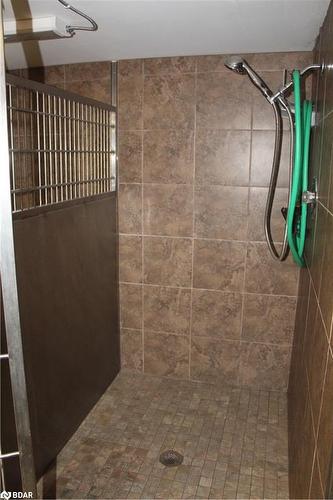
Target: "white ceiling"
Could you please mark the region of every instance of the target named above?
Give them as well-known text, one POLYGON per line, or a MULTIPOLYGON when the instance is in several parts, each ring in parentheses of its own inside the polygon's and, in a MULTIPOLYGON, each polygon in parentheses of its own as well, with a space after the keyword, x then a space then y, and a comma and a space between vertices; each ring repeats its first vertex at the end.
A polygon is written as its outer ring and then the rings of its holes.
MULTIPOLYGON (((24 47, 20 44, 6 44, 7 65, 10 69, 32 65, 47 65, 89 61, 165 56, 226 53, 265 52, 311 50, 329 4, 329 0, 171 0, 68 0, 74 6, 82 10, 95 19, 99 26, 98 32, 79 32, 73 39, 26 42, 24 47)), ((4 0, 4 19, 21 18, 29 16, 29 10, 34 17, 56 15, 67 21, 77 23, 81 20, 60 5, 57 0, 4 0)))

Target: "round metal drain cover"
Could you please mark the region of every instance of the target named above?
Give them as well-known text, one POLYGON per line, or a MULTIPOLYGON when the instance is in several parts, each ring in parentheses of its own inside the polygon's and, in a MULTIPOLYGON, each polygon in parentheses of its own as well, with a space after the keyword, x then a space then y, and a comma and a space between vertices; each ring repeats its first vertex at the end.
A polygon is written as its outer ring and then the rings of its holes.
POLYGON ((162 452, 159 459, 160 463, 161 463, 166 466, 177 466, 182 464, 184 456, 174 450, 167 450, 163 452, 162 452))

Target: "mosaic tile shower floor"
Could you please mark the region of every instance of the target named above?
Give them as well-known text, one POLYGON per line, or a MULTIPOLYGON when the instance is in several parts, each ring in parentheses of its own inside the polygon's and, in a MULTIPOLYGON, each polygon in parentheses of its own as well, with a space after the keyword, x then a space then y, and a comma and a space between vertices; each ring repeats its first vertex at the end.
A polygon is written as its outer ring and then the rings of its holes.
POLYGON ((99 401, 58 457, 57 472, 57 498, 144 498, 148 499, 195 498, 237 499, 242 498, 288 498, 287 410, 286 405, 286 394, 282 393, 211 385, 202 383, 164 379, 136 373, 122 372, 99 401), (185 456, 182 465, 174 467, 166 467, 159 463, 160 452, 172 447, 185 456))

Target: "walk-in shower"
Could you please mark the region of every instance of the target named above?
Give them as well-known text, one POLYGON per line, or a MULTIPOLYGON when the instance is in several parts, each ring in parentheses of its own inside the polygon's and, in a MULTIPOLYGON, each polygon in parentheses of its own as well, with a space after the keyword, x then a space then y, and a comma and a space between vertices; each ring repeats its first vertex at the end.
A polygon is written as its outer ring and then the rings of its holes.
POLYGON ((308 100, 301 104, 301 80, 313 71, 320 70, 321 65, 316 64, 308 66, 302 71, 294 70, 292 81, 285 85, 275 93, 271 90, 265 82, 241 56, 232 56, 225 60, 225 66, 238 74, 247 75, 255 86, 263 95, 273 108, 275 123, 275 141, 271 174, 264 218, 264 227, 266 240, 271 254, 275 259, 282 261, 286 259, 290 248, 295 261, 300 267, 304 265, 303 255, 306 229, 306 222, 307 204, 315 202, 316 194, 308 190, 308 161, 311 121, 312 117, 312 105, 308 100), (279 250, 272 237, 271 223, 272 211, 280 165, 283 131, 283 115, 288 118, 290 133, 290 153, 288 207, 281 209, 285 220, 282 249, 279 250), (289 102, 288 98, 292 90, 294 90, 294 103, 289 102))

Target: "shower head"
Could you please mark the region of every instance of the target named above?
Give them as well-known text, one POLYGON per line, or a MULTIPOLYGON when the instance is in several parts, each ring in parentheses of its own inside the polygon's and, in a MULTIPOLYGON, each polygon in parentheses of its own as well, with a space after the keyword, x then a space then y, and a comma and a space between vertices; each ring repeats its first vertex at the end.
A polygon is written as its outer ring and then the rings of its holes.
POLYGON ((271 98, 273 95, 273 93, 267 85, 262 79, 251 67, 244 59, 239 56, 231 56, 225 60, 225 66, 229 69, 237 73, 242 75, 247 74, 250 79, 254 85, 258 88, 267 100, 271 103, 271 98))
POLYGON ((244 66, 244 60, 239 56, 232 56, 225 60, 225 66, 229 69, 237 73, 241 74, 245 74, 246 70, 244 66))

